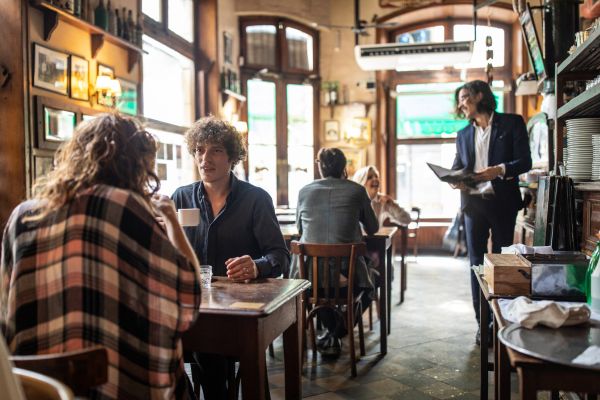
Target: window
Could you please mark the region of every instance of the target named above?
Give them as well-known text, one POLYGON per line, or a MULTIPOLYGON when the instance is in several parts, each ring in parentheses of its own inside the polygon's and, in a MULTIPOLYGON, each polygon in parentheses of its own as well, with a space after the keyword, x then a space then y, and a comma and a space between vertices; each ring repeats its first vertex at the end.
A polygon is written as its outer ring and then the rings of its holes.
POLYGON ((193 42, 193 0, 168 0, 168 13, 169 19, 167 28, 189 42, 193 42))
POLYGON ((158 146, 155 169, 161 183, 160 193, 170 197, 178 187, 188 184, 193 181, 194 160, 187 150, 183 135, 157 129, 148 128, 149 132, 154 135, 158 142, 158 146))
POLYGON ((180 126, 190 126, 194 119, 194 103, 193 99, 194 93, 194 65, 192 60, 171 49, 148 36, 143 37, 143 48, 148 53, 143 56, 144 70, 144 113, 146 117, 180 126))
POLYGON ((246 62, 241 72, 247 96, 248 138, 248 177, 250 182, 265 189, 271 196, 276 205, 295 207, 300 189, 315 178, 315 140, 318 117, 316 105, 318 89, 315 83, 315 72, 318 68, 315 52, 318 47, 318 35, 316 31, 285 19, 245 17, 241 19, 242 31, 242 55, 246 62))
POLYGON ((161 0, 142 0, 142 12, 147 16, 156 21, 162 21, 161 10, 161 0))
MULTIPOLYGON (((462 65, 457 65, 454 67, 459 69, 472 68, 483 68, 487 65, 486 52, 486 37, 491 35, 492 39, 493 60, 492 64, 494 68, 504 67, 504 53, 505 41, 504 30, 500 28, 485 26, 477 26, 477 39, 474 44, 472 61, 468 64, 462 65)), ((473 25, 454 25, 453 30, 454 39, 460 41, 473 40, 473 25)))
POLYGON ((444 33, 445 31, 444 26, 439 25, 408 32, 405 32, 397 35, 395 41, 398 43, 413 43, 436 42, 444 42, 444 33))

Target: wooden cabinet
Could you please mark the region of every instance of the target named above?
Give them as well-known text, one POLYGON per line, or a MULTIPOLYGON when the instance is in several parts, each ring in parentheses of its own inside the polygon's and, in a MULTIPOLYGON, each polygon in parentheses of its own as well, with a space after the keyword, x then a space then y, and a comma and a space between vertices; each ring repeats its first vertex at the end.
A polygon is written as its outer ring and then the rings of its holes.
MULTIPOLYGON (((556 89, 557 109, 555 141, 555 159, 558 163, 563 161, 563 150, 565 127, 566 120, 574 118, 600 117, 600 84, 582 92, 566 103, 564 97, 567 86, 569 82, 583 81, 593 79, 600 75, 600 57, 598 57, 598 49, 600 45, 600 29, 596 29, 583 44, 578 47, 573 53, 556 67, 556 89)), ((576 190, 583 192, 583 208, 581 250, 589 255, 594 250, 597 239, 594 235, 600 230, 600 185, 595 188, 589 188, 594 186, 586 183, 587 189, 579 189, 576 185, 576 190)))

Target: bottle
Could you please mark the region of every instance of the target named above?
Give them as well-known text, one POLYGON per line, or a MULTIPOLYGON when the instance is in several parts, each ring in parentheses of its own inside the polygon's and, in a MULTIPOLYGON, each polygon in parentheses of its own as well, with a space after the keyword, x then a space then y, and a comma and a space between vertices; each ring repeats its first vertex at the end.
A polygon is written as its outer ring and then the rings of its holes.
POLYGON ((73 5, 74 15, 79 18, 82 18, 82 4, 81 0, 74 0, 73 3, 73 5))
POLYGON ((116 34, 118 37, 122 37, 123 36, 122 29, 122 20, 120 15, 119 14, 119 10, 115 8, 115 24, 116 34))
POLYGON ((591 257, 586 274, 585 287, 587 303, 590 305, 593 311, 600 312, 600 268, 598 267, 600 256, 600 240, 597 240, 596 248, 591 257))
POLYGON ((126 40, 129 40, 130 37, 126 18, 126 9, 124 6, 122 9, 121 17, 122 25, 121 23, 122 28, 121 30, 122 34, 121 37, 126 40))
POLYGON ((95 8, 94 13, 94 24, 102 29, 107 30, 108 26, 108 20, 107 11, 104 5, 104 0, 100 0, 97 7, 95 8))
POLYGON ((136 43, 136 29, 135 24, 132 17, 132 10, 130 9, 128 10, 127 25, 127 31, 129 35, 129 36, 128 40, 133 43, 136 43))
POLYGON ((108 0, 107 5, 107 9, 108 21, 107 26, 108 24, 108 32, 114 35, 116 33, 115 20, 115 15, 111 7, 111 0, 108 0))
POLYGON ((140 12, 138 10, 137 15, 137 23, 135 27, 136 36, 136 40, 135 42, 137 46, 141 48, 142 47, 143 35, 143 22, 142 17, 140 12))

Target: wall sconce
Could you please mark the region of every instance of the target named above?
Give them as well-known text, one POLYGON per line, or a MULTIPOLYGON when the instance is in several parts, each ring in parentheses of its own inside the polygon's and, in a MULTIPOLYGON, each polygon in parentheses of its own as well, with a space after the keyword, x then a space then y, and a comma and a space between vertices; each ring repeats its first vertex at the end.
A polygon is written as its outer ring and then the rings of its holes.
POLYGON ((116 79, 114 79, 107 75, 98 75, 94 87, 94 92, 97 97, 97 104, 102 105, 108 107, 115 107, 117 102, 117 97, 121 95, 121 87, 120 82, 116 79))
POLYGON ((239 120, 233 123, 234 126, 237 131, 242 134, 246 134, 248 131, 248 125, 246 121, 239 121, 239 120))
POLYGON ((371 119, 367 117, 368 118, 353 118, 350 126, 345 129, 343 133, 343 138, 346 142, 355 144, 359 145, 371 143, 371 119))

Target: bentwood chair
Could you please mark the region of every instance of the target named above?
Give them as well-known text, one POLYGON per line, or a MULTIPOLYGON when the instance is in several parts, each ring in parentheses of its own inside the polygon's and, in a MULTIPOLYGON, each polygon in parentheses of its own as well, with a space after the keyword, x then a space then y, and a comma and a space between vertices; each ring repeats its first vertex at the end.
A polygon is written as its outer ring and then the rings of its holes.
POLYGON ((318 310, 328 308, 344 316, 348 333, 351 365, 351 373, 354 378, 357 374, 356 367, 356 356, 354 338, 354 326, 355 316, 358 320, 360 352, 364 357, 365 351, 361 299, 362 293, 356 297, 353 290, 355 270, 358 257, 366 254, 366 243, 330 244, 314 244, 291 241, 291 253, 299 256, 299 269, 301 278, 310 280, 312 284, 312 289, 304 293, 304 327, 308 326, 311 336, 312 352, 316 355, 316 345, 314 319, 318 310), (343 263, 348 264, 347 287, 343 287, 340 282, 341 272, 343 263))
POLYGON ((26 400, 73 400, 74 398, 72 391, 64 384, 55 379, 39 373, 19 368, 13 368, 13 372, 22 385, 26 400))
POLYGON ((89 348, 73 351, 60 353, 39 355, 15 356, 9 357, 15 367, 36 372, 57 380, 67 385, 73 392, 77 396, 86 396, 90 389, 108 382, 108 357, 106 348, 99 346, 94 346, 89 348))
POLYGON ((408 238, 412 240, 413 246, 413 255, 416 259, 418 251, 418 235, 420 220, 421 209, 418 207, 412 207, 410 213, 412 222, 408 226, 408 238))

